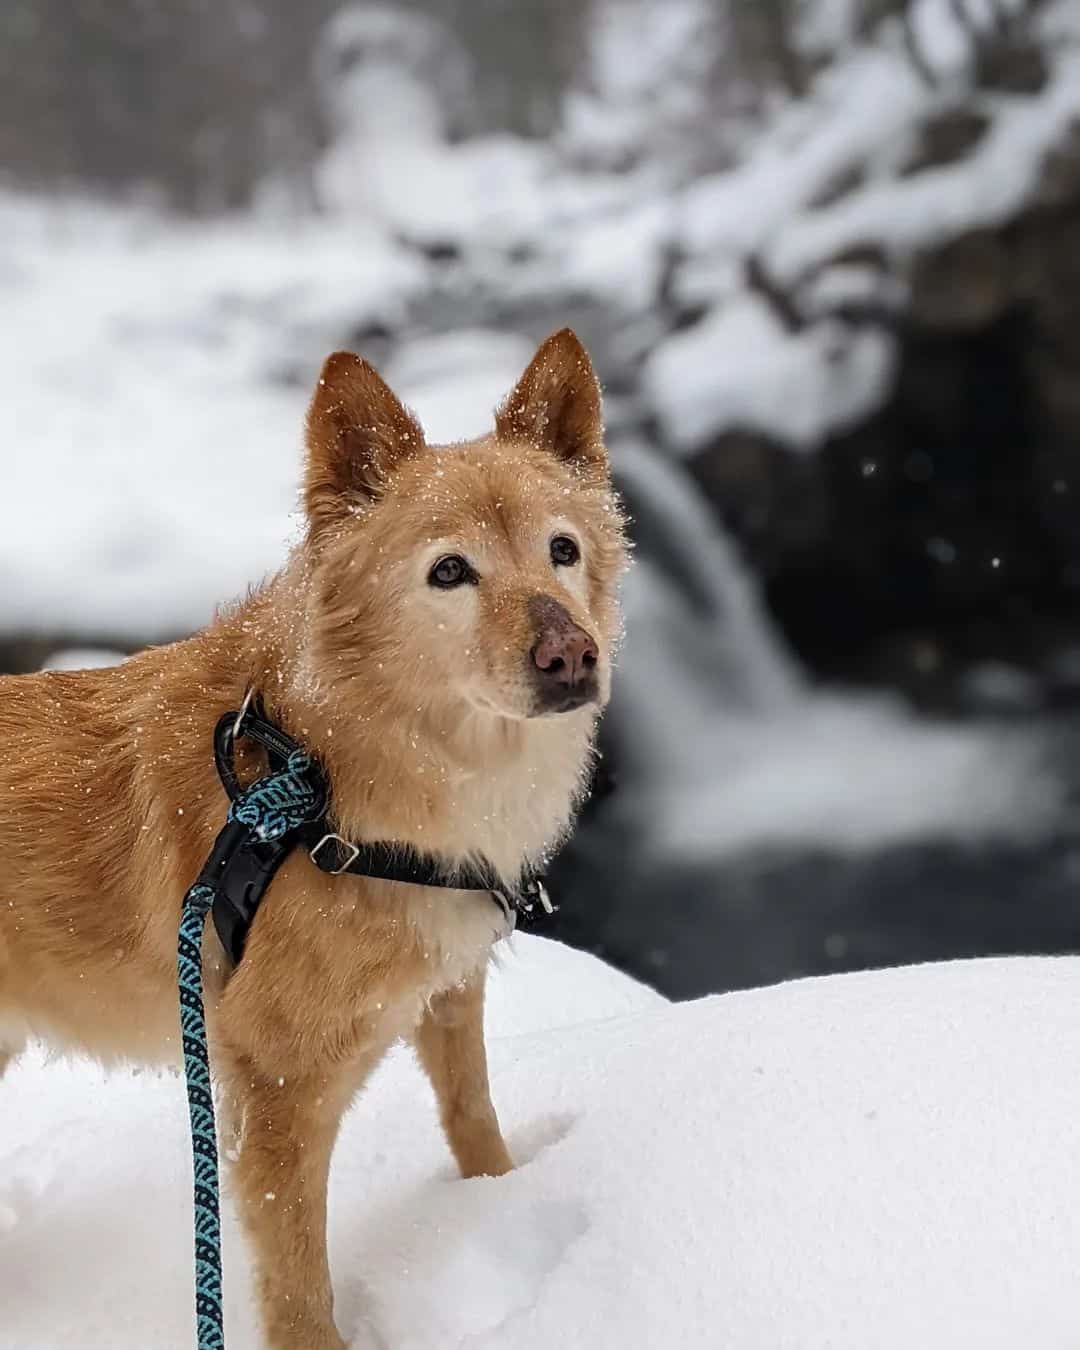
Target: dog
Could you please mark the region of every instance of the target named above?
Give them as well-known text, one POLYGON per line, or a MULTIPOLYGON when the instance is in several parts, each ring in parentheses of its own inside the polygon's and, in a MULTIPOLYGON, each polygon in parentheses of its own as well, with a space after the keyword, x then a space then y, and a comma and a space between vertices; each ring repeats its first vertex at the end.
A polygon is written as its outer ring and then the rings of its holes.
MULTIPOLYGON (((303 534, 280 572, 192 638, 140 652, 115 668, 0 678, 0 1075, 30 1037, 104 1060, 176 1064, 180 1051, 174 960, 181 904, 225 819, 228 801, 217 776, 211 746, 216 720, 255 690, 271 720, 318 758, 329 786, 331 827, 348 840, 396 840, 457 866, 481 856, 509 885, 565 836, 585 788, 620 631, 619 584, 628 556, 623 517, 611 484, 597 378, 585 349, 569 329, 544 341, 484 437, 455 445, 428 445, 418 422, 365 360, 343 351, 326 359, 307 414, 303 534)), ((251 1249, 264 1334, 270 1350, 344 1350, 335 1324, 326 1248, 326 1180, 341 1115, 394 1041, 411 1041, 433 1086, 443 1130, 463 1177, 501 1175, 513 1166, 490 1096, 483 1033, 484 973, 509 922, 486 894, 322 873, 302 850, 289 855, 265 896, 235 968, 208 923, 202 947, 211 1055, 221 1097, 233 1192, 251 1249)), ((260 750, 238 747, 238 765, 252 779, 260 773, 260 750)))

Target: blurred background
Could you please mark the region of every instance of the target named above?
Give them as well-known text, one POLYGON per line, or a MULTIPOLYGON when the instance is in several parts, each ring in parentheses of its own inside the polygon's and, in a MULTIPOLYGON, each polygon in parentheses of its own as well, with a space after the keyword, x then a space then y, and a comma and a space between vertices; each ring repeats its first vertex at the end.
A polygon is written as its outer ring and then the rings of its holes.
POLYGON ((0 23, 0 670, 97 663, 190 631, 280 560, 294 532, 302 413, 322 356, 348 345, 375 362, 439 440, 479 433, 545 333, 570 323, 591 348, 605 387, 610 446, 638 550, 626 591, 628 637, 603 738, 605 780, 556 869, 557 933, 679 997, 813 973, 951 956, 1080 949, 1080 628, 1080 0, 400 0, 392 5, 283 0, 4 0, 0 23))

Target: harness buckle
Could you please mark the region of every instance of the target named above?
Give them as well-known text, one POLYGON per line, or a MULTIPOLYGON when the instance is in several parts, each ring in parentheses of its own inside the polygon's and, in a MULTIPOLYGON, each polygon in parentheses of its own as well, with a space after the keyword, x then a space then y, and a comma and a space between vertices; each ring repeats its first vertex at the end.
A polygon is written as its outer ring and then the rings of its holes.
POLYGON ((331 875, 338 875, 344 873, 360 855, 361 851, 360 847, 348 840, 335 833, 331 832, 324 835, 309 852, 309 857, 322 870, 331 875), (318 854, 324 845, 335 843, 350 851, 345 863, 336 868, 323 867, 318 861, 318 854))
POLYGON ((542 880, 537 877, 527 882, 523 889, 523 893, 527 898, 525 909, 531 913, 534 903, 538 902, 546 914, 550 915, 554 913, 555 909, 547 890, 542 880))

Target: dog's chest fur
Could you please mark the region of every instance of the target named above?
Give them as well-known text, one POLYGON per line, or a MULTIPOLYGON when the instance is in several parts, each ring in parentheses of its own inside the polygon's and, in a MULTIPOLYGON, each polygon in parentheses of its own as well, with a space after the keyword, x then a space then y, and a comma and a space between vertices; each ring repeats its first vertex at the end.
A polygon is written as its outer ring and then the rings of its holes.
POLYGON ((509 884, 517 879, 524 865, 540 861, 565 833, 589 766, 595 714, 583 712, 502 724, 473 714, 451 729, 431 728, 395 737, 392 724, 379 738, 356 738, 345 757, 329 761, 336 825, 343 834, 360 839, 394 839, 453 862, 478 856, 488 860, 509 884))
MULTIPOLYGON (((509 882, 517 877, 525 864, 537 864, 566 831, 587 768, 591 745, 592 717, 577 715, 515 725, 494 738, 477 731, 472 762, 466 767, 444 768, 444 790, 437 796, 437 809, 409 830, 409 842, 454 859, 476 854, 490 861, 509 882)), ((485 894, 410 887, 406 912, 422 949, 426 977, 416 992, 419 1005, 443 989, 462 981, 487 959, 493 943, 508 933, 508 926, 497 904, 485 894)))
POLYGON ((451 837, 444 841, 453 853, 466 850, 485 856, 506 878, 514 878, 524 863, 537 860, 559 839, 567 827, 586 770, 593 718, 579 715, 514 724, 502 740, 478 738, 474 762, 447 777, 447 829, 451 837))

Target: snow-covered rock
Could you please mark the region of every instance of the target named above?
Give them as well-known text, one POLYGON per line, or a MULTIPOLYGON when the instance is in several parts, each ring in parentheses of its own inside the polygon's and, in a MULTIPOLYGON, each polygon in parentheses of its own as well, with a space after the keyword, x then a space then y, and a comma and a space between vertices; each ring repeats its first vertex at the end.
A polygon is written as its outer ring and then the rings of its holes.
MULTIPOLYGON (((518 937, 495 980, 488 1015, 494 1094, 520 1169, 503 1179, 456 1180, 420 1073, 407 1053, 393 1054, 349 1115, 334 1160, 330 1229, 339 1321, 354 1350, 448 1348, 606 1350, 762 1350, 894 1350, 1073 1345, 1077 1320, 1070 1293, 1080 1252, 1080 1160, 1071 1134, 1076 1102, 1078 960, 998 960, 835 977, 673 1006, 585 957, 543 940, 518 937)), ((191 1343, 188 1165, 182 1085, 172 1076, 103 1074, 81 1062, 47 1065, 30 1055, 0 1085, 0 1305, 8 1350, 97 1350, 191 1343)), ((258 1344, 242 1242, 226 1206, 227 1316, 231 1350, 254 1350, 258 1344)))
POLYGON ((775 437, 794 449, 817 450, 831 432, 843 430, 875 409, 890 389, 895 365, 894 343, 880 331, 829 320, 795 333, 785 331, 772 311, 761 299, 745 294, 727 306, 721 306, 695 327, 672 335, 655 348, 645 364, 642 383, 650 404, 655 408, 668 443, 685 452, 695 451, 721 428, 739 427, 775 437))
MULTIPOLYGON (((700 294, 699 276, 745 274, 735 298, 721 285, 709 316, 688 334, 676 333, 646 367, 645 387, 671 445, 689 451, 733 428, 751 429, 795 450, 820 446, 829 434, 862 422, 885 404, 894 387, 897 358, 894 316, 919 262, 969 233, 1002 229, 1055 186, 1049 166, 1056 154, 1075 166, 1070 140, 1080 113, 1080 14, 1074 0, 1038 6, 1010 2, 1009 10, 1029 12, 1006 39, 1003 8, 921 0, 909 7, 906 30, 895 17, 856 39, 853 8, 843 1, 804 7, 817 26, 804 40, 826 60, 804 99, 791 99, 749 132, 736 161, 689 184, 677 202, 675 233, 690 277, 673 281, 675 294, 700 294), (830 290, 836 315, 846 302, 821 276, 853 261, 871 264, 879 279, 863 279, 873 298, 854 325, 830 323, 823 299, 830 290), (1027 44, 1046 72, 1042 87, 1006 92, 985 75, 986 52, 1011 41, 1018 52, 1027 44), (763 304, 761 279, 782 302, 795 330, 786 334, 763 304), (961 150, 944 148, 955 136, 933 134, 950 123, 967 128, 961 150), (730 354, 741 347, 745 353, 734 380, 730 354), (684 345, 692 348, 694 360, 682 360, 684 345)), ((959 283, 953 304, 969 302, 967 278, 959 283)), ((1075 172, 1067 175, 1069 200, 1075 200, 1075 172)))
POLYGON ((1053 77, 1043 91, 1028 98, 986 101, 984 108, 994 113, 983 136, 971 153, 955 163, 927 167, 923 172, 893 177, 884 175, 861 190, 841 197, 831 206, 792 219, 785 230, 776 232, 767 257, 776 276, 790 283, 822 263, 858 247, 878 246, 886 256, 901 262, 977 228, 991 228, 1009 221, 1036 191, 1047 155, 1065 139, 1080 113, 1080 54, 1067 48, 1054 60, 1053 77))

